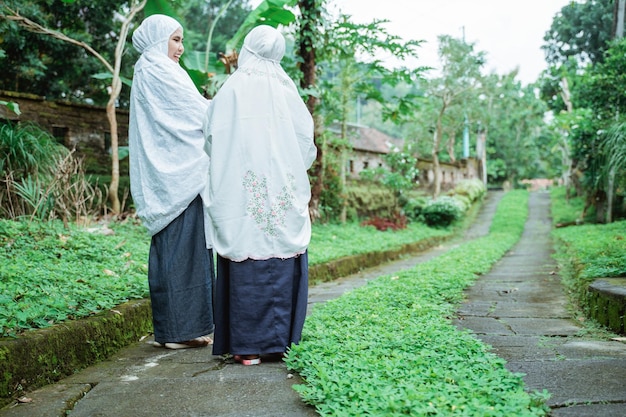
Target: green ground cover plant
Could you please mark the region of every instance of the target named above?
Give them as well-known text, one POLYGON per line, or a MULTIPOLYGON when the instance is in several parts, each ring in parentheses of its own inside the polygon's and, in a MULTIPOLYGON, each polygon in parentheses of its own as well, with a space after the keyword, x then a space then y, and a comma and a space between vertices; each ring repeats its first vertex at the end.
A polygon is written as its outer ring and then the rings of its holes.
POLYGON ((553 225, 569 224, 583 221, 582 216, 585 204, 583 197, 572 196, 567 199, 565 187, 553 187, 550 189, 551 203, 551 215, 553 225))
POLYGON ((309 265, 316 265, 349 256, 368 253, 396 248, 432 237, 441 236, 447 236, 453 233, 453 229, 435 229, 418 222, 412 222, 405 229, 381 231, 376 230, 375 226, 362 226, 357 223, 335 224, 313 224, 311 242, 308 250, 309 254, 309 265))
POLYGON ((147 278, 147 268, 148 238, 146 232, 137 224, 113 222, 107 226, 99 225, 92 228, 85 228, 72 225, 68 228, 64 227, 61 221, 45 222, 0 220, 0 306, 0 327, 3 336, 14 336, 25 330, 46 327, 64 321, 88 316, 104 311, 131 299, 148 297, 147 278))
MULTIPOLYGON (((0 322, 1 336, 16 336, 27 330, 47 327, 68 320, 82 318, 108 310, 126 301, 148 297, 147 266, 150 237, 140 224, 131 220, 84 227, 69 223, 65 228, 61 221, 28 221, 0 220, 0 322)), ((434 236, 450 234, 452 230, 435 230, 419 223, 412 224, 406 229, 395 232, 381 232, 372 227, 362 227, 355 223, 342 225, 314 225, 309 253, 310 264, 314 265, 353 255, 396 248, 434 236)))
POLYGON ((563 281, 566 287, 573 294, 575 302, 584 309, 587 290, 588 285, 597 278, 626 276, 626 220, 607 224, 583 225, 557 229, 553 230, 557 251, 555 256, 562 270, 563 281))
POLYGON ((418 415, 477 416, 543 416, 548 411, 544 404, 546 394, 529 394, 525 392, 522 377, 506 370, 503 360, 489 352, 489 348, 469 333, 455 328, 450 320, 463 296, 463 290, 484 273, 514 245, 521 235, 527 215, 528 192, 519 190, 507 193, 499 204, 489 235, 454 248, 445 254, 394 276, 383 276, 367 285, 317 307, 307 319, 301 344, 293 347, 286 360, 288 367, 303 376, 305 383, 295 386, 304 401, 315 406, 321 416, 353 416, 374 415, 395 416, 418 415))

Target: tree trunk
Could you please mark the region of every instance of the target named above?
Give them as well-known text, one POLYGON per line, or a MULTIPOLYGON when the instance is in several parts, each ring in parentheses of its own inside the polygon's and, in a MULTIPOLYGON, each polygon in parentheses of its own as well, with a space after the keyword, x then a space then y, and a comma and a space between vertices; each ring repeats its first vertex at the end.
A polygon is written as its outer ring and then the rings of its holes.
POLYGON ((455 150, 455 146, 456 138, 454 132, 451 132, 448 141, 446 145, 447 152, 450 159, 451 164, 452 163, 456 162, 455 150))
MULTIPOLYGON (((112 160, 111 173, 111 182, 109 186, 109 200, 111 205, 111 209, 114 214, 120 214, 121 208, 118 192, 120 172, 119 167, 118 138, 118 133, 116 115, 115 103, 119 94, 120 87, 118 91, 114 96, 113 91, 106 108, 107 116, 110 125, 111 145, 111 156, 112 160)), ((112 86, 112 90, 116 90, 114 86, 112 86)))
MULTIPOLYGON (((303 61, 300 66, 303 76, 300 83, 301 87, 307 89, 316 86, 316 55, 314 34, 318 33, 316 25, 321 16, 321 9, 320 0, 299 0, 298 5, 301 12, 299 34, 300 39, 299 46, 299 54, 303 61)), ((309 175, 312 183, 311 190, 311 199, 309 205, 309 210, 312 221, 318 220, 321 216, 319 207, 321 194, 323 187, 323 148, 320 143, 322 125, 320 118, 314 113, 318 103, 317 97, 309 94, 306 104, 309 111, 313 116, 315 124, 314 135, 314 141, 318 150, 316 159, 309 171, 309 175)))
POLYGON ((120 76, 121 64, 130 24, 137 13, 144 8, 147 0, 132 1, 130 10, 123 22, 120 31, 118 42, 116 46, 114 57, 115 61, 112 73, 112 80, 110 96, 106 109, 110 126, 112 167, 111 172, 111 182, 109 188, 109 198, 111 205, 111 209, 114 214, 118 214, 122 211, 118 193, 120 176, 119 163, 119 149, 118 130, 116 116, 116 102, 120 94, 122 88, 122 84, 120 76))
POLYGON ((445 98, 444 99, 437 119, 436 128, 434 134, 432 154, 434 181, 433 199, 437 199, 441 191, 441 170, 438 155, 441 145, 443 132, 442 121, 445 111, 447 107, 447 102, 445 98))

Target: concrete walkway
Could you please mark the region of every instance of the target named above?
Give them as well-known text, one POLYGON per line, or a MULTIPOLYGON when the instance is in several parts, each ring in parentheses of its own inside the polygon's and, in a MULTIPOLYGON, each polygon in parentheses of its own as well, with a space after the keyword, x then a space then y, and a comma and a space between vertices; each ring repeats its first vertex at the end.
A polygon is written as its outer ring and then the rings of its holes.
MULTIPOLYGON (((548 194, 532 193, 530 201, 530 214, 524 235, 517 246, 467 292, 467 302, 459 308, 458 326, 469 329, 494 348, 497 354, 507 360, 509 369, 526 374, 525 380, 530 390, 548 390, 552 395, 553 416, 626 417, 626 344, 615 341, 600 342, 572 336, 581 330, 569 317, 566 310, 567 302, 550 256, 551 250, 548 194)), ((177 416, 254 417, 304 417, 317 415, 314 409, 302 403, 291 385, 300 382, 298 377, 290 374, 282 362, 265 362, 260 366, 245 367, 211 355, 210 349, 168 350, 154 348, 144 340, 123 350, 111 358, 61 381, 28 394, 32 402, 0 410, 0 416, 72 417, 177 416)), ((429 251, 311 288, 309 296, 310 306, 334 298, 377 277, 406 269, 439 255, 465 239, 460 239, 429 251)), ((475 223, 467 233, 466 240, 486 234, 502 193, 492 193, 488 198, 475 223)))
POLYGON ((457 324, 472 331, 487 344, 492 346, 496 354, 506 360, 508 370, 526 374, 524 379, 528 390, 547 391, 552 395, 547 404, 553 409, 551 415, 557 417, 626 417, 626 344, 618 341, 600 341, 575 335, 583 334, 580 324, 573 320, 568 312, 568 302, 558 274, 556 263, 552 258, 551 225, 549 218, 550 199, 548 193, 531 193, 528 218, 523 235, 517 245, 486 275, 467 291, 467 301, 460 309, 457 324))

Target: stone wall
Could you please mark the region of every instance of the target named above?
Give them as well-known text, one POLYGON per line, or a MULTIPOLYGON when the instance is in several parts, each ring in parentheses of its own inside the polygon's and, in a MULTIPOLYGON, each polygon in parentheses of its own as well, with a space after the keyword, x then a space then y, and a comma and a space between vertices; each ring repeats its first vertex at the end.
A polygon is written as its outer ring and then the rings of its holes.
MULTIPOLYGON (((61 101, 46 101, 45 97, 5 91, 0 91, 0 101, 14 102, 18 103, 21 113, 19 117, 5 106, 0 106, 0 119, 25 122, 31 121, 36 123, 45 130, 49 132, 61 143, 70 149, 75 149, 79 155, 86 157, 88 165, 92 171, 101 169, 103 174, 110 171, 110 127, 105 108, 103 107, 72 103, 61 101)), ((118 109, 116 113, 118 128, 118 138, 119 146, 127 146, 128 136, 128 110, 118 109)))
MULTIPOLYGON (((441 178, 441 190, 446 191, 455 187, 458 182, 467 179, 480 179, 480 161, 474 158, 466 158, 452 163, 440 162, 441 178)), ((420 188, 433 189, 434 185, 434 170, 432 160, 420 158, 418 160, 418 167, 420 178, 420 188)))
MULTIPOLYGON (((474 158, 468 158, 451 163, 440 162, 440 167, 442 176, 441 189, 444 191, 454 188, 459 181, 466 179, 481 179, 480 172, 480 161, 474 158)), ((383 154, 353 149, 350 155, 347 168, 349 178, 354 179, 358 179, 361 171, 368 168, 375 168, 385 166, 383 154)), ((419 158, 418 161, 420 188, 431 189, 434 187, 434 175, 433 162, 428 159, 419 158)))

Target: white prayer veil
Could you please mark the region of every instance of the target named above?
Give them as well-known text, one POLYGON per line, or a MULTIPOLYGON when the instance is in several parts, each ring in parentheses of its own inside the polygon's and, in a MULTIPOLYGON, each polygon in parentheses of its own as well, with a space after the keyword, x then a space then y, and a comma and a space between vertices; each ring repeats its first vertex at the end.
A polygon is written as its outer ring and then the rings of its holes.
POLYGON ((205 122, 206 150, 211 158, 210 172, 205 201, 211 218, 210 237, 217 254, 234 261, 249 259, 289 258, 305 252, 310 241, 311 229, 308 207, 310 196, 310 188, 307 170, 315 160, 316 150, 313 140, 313 120, 297 90, 296 86, 279 64, 285 51, 285 40, 279 31, 269 26, 258 26, 247 35, 240 53, 238 68, 223 85, 211 102, 205 122))
POLYGON ((186 71, 177 63, 168 57, 168 44, 170 36, 182 25, 174 19, 164 15, 153 15, 146 18, 133 34, 133 45, 142 54, 135 65, 131 95, 129 133, 131 191, 136 211, 151 235, 158 233, 185 210, 188 206, 205 188, 207 172, 209 168, 209 158, 203 150, 204 140, 202 125, 208 102, 198 91, 186 71))

